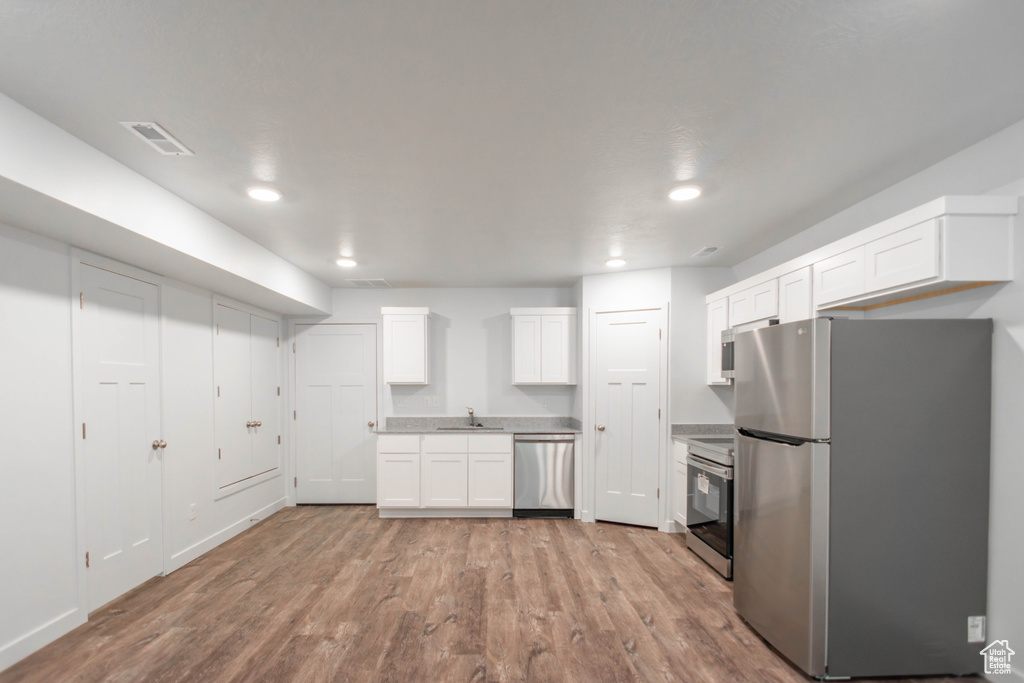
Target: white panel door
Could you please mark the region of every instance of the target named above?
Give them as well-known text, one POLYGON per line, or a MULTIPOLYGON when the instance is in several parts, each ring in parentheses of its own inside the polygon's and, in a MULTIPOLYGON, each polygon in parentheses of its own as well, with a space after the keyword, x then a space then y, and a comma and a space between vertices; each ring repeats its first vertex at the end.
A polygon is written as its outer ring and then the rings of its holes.
POLYGON ((218 453, 215 470, 217 488, 224 488, 253 475, 252 436, 252 418, 251 331, 250 314, 221 304, 215 304, 215 322, 214 365, 216 389, 215 394, 215 431, 218 453))
POLYGON ((82 269, 83 303, 81 317, 81 347, 83 394, 83 462, 85 481, 86 549, 89 554, 88 583, 88 611, 95 609, 162 572, 161 481, 161 458, 165 449, 153 447, 160 439, 158 286, 83 264, 82 269))
POLYGON ((659 310, 597 313, 595 351, 595 417, 597 425, 595 455, 597 493, 595 504, 596 517, 602 520, 648 526, 658 526, 659 455, 661 447, 659 420, 660 370, 659 310))
POLYGON ((278 322, 253 315, 251 319, 251 348, 252 408, 251 419, 254 424, 250 431, 252 442, 252 470, 250 476, 254 476, 275 470, 280 467, 280 377, 279 332, 278 322))
POLYGON ((295 375, 296 379, 297 502, 302 503, 377 503, 376 477, 377 369, 377 329, 375 324, 296 325, 295 375))

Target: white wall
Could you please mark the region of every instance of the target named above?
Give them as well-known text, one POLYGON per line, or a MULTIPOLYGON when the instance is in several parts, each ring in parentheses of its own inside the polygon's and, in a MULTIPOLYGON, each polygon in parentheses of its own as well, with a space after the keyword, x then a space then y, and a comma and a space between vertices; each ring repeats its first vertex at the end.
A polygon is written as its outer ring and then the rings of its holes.
POLYGON ((712 387, 707 385, 706 358, 708 340, 705 296, 737 281, 729 268, 710 268, 676 267, 671 270, 671 316, 670 329, 671 351, 671 383, 670 406, 672 423, 733 423, 733 387, 712 387))
MULTIPOLYGON (((1019 653, 1024 642, 1024 539, 1020 524, 1024 517, 1024 459, 1021 446, 1020 424, 1024 411, 1024 217, 1018 215, 1015 231, 1015 281, 880 309, 867 314, 872 318, 905 317, 947 317, 990 318, 994 319, 993 380, 988 625, 988 641, 1005 638, 1019 653)), ((944 194, 995 194, 1024 195, 1024 122, 1021 122, 939 163, 830 218, 735 268, 739 278, 744 278, 944 194)), ((1018 654, 1013 676, 999 676, 994 679, 1024 681, 1024 660, 1018 654)), ((950 553, 956 552, 956 538, 950 538, 950 553)))
MULTIPOLYGON (((213 298, 210 292, 172 281, 162 283, 162 389, 163 435, 168 444, 164 456, 164 481, 165 565, 168 572, 176 569, 250 526, 250 517, 264 518, 286 505, 285 446, 281 447, 281 475, 215 500, 215 464, 217 447, 214 429, 213 298), (196 504, 196 519, 191 521, 189 507, 196 504)), ((282 396, 281 424, 286 428, 290 421, 283 419, 288 397, 282 396)), ((287 433, 283 432, 282 441, 287 445, 287 433)))
MULTIPOLYGON (((0 671, 85 621, 87 615, 78 584, 85 579, 84 554, 75 513, 74 417, 73 413, 71 252, 68 246, 0 224, 0 320, 4 320, 4 334, 0 335, 0 412, 4 445, 0 455, 0 544, 4 558, 0 565, 0 671)), ((169 444, 163 455, 165 570, 172 571, 250 525, 250 517, 265 517, 286 504, 284 474, 214 502, 213 359, 212 293, 161 279, 162 436, 169 444), (198 519, 189 522, 189 504, 196 503, 198 519)))
POLYGON ((457 288, 372 290, 334 289, 334 316, 321 322, 380 322, 380 308, 386 306, 429 307, 429 384, 425 386, 383 385, 383 416, 467 416, 466 407, 473 407, 477 416, 485 421, 488 416, 569 416, 572 412, 576 386, 512 386, 510 307, 572 306, 571 288, 472 289, 457 288), (425 400, 437 397, 437 407, 425 406, 425 400))
POLYGON ((78 603, 78 571, 85 558, 76 541, 72 407, 70 271, 68 246, 0 225, 0 320, 4 321, 0 342, 0 410, 3 446, 0 455, 0 545, 3 555, 0 571, 0 670, 86 620, 85 610, 78 603))

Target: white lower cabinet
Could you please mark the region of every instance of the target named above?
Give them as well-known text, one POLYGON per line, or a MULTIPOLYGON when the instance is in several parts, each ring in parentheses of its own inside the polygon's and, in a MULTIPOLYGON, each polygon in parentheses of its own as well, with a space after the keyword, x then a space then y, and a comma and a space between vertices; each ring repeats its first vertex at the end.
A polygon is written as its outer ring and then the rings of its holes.
POLYGON ((450 453, 441 454, 435 453, 423 453, 422 458, 422 503, 424 507, 466 507, 468 502, 468 456, 465 452, 460 454, 450 453))
POLYGON ((685 528, 686 522, 687 500, 687 481, 688 475, 686 459, 687 448, 685 443, 673 441, 672 448, 671 497, 670 501, 673 521, 685 528))
POLYGON ((378 440, 377 471, 377 503, 379 507, 409 507, 418 508, 420 504, 420 437, 416 435, 379 435, 378 440))
POLYGON ((513 502, 513 477, 512 438, 510 434, 426 434, 422 435, 378 435, 378 506, 383 516, 448 516, 492 514, 510 516, 513 502))

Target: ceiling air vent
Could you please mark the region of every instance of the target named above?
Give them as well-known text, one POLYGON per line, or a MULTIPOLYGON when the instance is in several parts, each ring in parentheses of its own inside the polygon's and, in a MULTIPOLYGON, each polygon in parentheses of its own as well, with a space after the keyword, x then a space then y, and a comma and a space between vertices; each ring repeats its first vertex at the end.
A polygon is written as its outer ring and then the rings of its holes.
POLYGON ((187 148, 156 123, 150 122, 119 122, 125 127, 163 155, 193 156, 193 152, 187 148))
POLYGON ((389 282, 383 279, 348 279, 347 282, 358 288, 371 289, 390 288, 393 286, 389 282))
POLYGON ((692 255, 691 258, 699 258, 706 257, 717 251, 719 247, 713 246, 707 246, 702 248, 692 255))

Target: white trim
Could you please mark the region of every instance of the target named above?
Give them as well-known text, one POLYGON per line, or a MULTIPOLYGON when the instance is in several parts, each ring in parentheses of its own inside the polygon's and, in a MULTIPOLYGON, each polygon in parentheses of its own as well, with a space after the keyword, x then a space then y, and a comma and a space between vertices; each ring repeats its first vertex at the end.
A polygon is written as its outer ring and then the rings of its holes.
POLYGON ((257 510, 225 528, 190 546, 170 556, 170 561, 166 569, 166 574, 177 570, 252 526, 251 517, 260 516, 262 521, 285 507, 288 502, 285 496, 270 504, 257 510))
POLYGON ((87 622, 87 612, 83 609, 76 607, 62 614, 46 623, 0 647, 0 672, 83 624, 87 622))
POLYGON ((764 282, 793 272, 900 230, 946 215, 1003 215, 1008 216, 1017 215, 1019 208, 1019 199, 1015 196, 944 196, 859 231, 779 265, 749 277, 728 287, 707 295, 705 302, 710 303, 764 282))
POLYGON ((429 315, 431 310, 427 307, 381 307, 381 315, 429 315))
POLYGON ((512 518, 512 508, 378 508, 379 518, 512 518))
POLYGON ((510 316, 527 315, 576 315, 578 310, 574 307, 539 307, 535 308, 510 308, 510 316))

